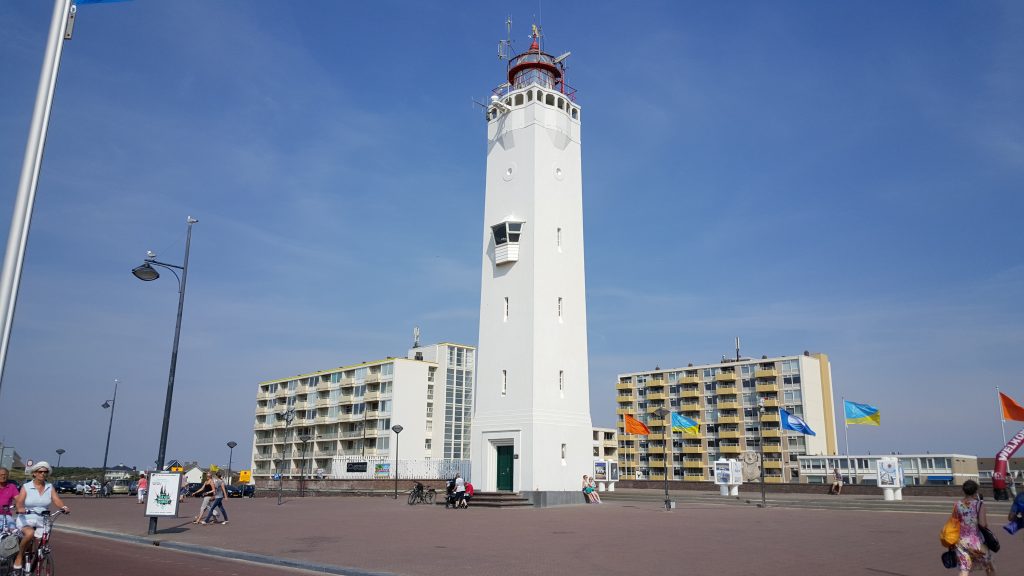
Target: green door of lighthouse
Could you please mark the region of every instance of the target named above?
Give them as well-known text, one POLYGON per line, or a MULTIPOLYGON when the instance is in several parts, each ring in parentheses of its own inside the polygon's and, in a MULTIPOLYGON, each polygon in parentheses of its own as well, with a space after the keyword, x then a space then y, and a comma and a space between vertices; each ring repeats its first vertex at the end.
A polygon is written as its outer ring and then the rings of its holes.
POLYGON ((496 487, 498 491, 513 491, 513 471, 514 461, 513 450, 514 448, 511 444, 506 446, 497 446, 497 485, 496 487))

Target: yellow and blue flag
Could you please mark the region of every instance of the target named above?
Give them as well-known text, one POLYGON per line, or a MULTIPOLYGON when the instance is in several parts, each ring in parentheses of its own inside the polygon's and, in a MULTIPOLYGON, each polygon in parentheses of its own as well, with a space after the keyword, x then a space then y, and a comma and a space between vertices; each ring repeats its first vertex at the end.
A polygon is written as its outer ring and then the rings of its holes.
POLYGON ((779 410, 781 427, 784 429, 790 430, 807 435, 815 436, 816 434, 803 419, 792 414, 786 410, 780 408, 779 410))
POLYGON ((687 434, 699 435, 699 421, 689 418, 678 413, 672 413, 672 432, 681 432, 687 434))
POLYGON ((878 408, 865 404, 844 400, 845 418, 847 424, 860 424, 880 426, 880 414, 878 408))

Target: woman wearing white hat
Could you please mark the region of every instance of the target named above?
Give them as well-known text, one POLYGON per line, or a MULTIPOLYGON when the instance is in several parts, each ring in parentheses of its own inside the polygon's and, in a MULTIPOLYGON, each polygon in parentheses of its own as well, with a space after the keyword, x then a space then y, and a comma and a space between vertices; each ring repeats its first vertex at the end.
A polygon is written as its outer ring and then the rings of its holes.
MULTIPOLYGON (((47 522, 41 514, 49 509, 52 503, 68 513, 68 509, 47 479, 51 469, 47 461, 40 461, 26 470, 31 474, 32 480, 24 484, 15 500, 15 504, 18 512, 17 526, 21 529, 23 534, 19 549, 13 567, 16 571, 21 569, 24 555, 28 549, 34 537, 41 537, 47 529, 47 522)), ((25 573, 32 570, 27 562, 24 566, 25 573)))

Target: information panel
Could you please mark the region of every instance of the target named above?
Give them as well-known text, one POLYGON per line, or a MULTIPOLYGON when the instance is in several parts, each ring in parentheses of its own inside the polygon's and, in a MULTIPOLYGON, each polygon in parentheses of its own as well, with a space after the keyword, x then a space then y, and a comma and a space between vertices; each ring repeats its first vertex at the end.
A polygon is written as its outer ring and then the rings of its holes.
POLYGON ((173 472, 149 472, 148 477, 148 483, 145 512, 145 516, 168 517, 177 516, 182 474, 173 472))

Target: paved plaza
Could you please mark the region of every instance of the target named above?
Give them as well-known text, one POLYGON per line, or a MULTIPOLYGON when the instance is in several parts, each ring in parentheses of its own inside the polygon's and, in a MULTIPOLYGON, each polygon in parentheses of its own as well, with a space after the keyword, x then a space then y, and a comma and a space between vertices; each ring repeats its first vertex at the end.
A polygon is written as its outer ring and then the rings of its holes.
MULTIPOLYGON (((757 508, 760 497, 755 491, 744 492, 739 500, 718 497, 714 492, 673 492, 678 508, 665 512, 660 491, 634 490, 608 494, 604 504, 542 509, 499 509, 478 507, 463 511, 447 510, 440 506, 411 506, 384 496, 289 498, 279 507, 274 496, 228 501, 229 525, 193 525, 190 521, 199 504, 192 499, 182 507, 182 519, 159 519, 159 534, 147 537, 147 520, 134 498, 67 498, 74 513, 60 522, 66 531, 95 534, 174 549, 292 565, 341 575, 391 574, 412 576, 491 575, 547 575, 571 572, 589 575, 676 574, 755 575, 793 573, 803 575, 919 575, 944 573, 940 560, 939 531, 952 506, 952 498, 918 498, 895 502, 864 496, 769 495, 769 507, 757 508)), ((1001 574, 1016 574, 1024 563, 1024 541, 997 530, 1004 547, 995 559, 1001 574)), ((989 520, 994 527, 1005 523, 1007 502, 990 502, 989 520)))

